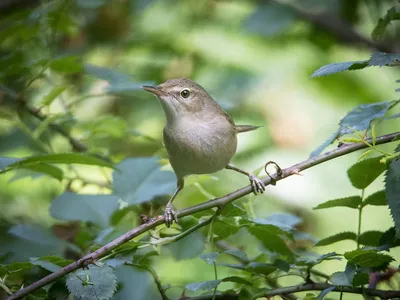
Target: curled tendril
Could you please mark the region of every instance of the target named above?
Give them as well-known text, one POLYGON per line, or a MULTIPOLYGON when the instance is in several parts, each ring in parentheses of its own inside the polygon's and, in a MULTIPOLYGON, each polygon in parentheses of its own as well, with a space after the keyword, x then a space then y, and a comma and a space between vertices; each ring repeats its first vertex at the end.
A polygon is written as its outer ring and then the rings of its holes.
POLYGON ((269 161, 265 164, 264 169, 267 175, 271 180, 271 184, 274 185, 276 185, 276 181, 270 174, 267 170, 267 167, 272 164, 275 167, 277 175, 277 178, 281 177, 283 174, 283 172, 279 165, 273 161, 269 161))

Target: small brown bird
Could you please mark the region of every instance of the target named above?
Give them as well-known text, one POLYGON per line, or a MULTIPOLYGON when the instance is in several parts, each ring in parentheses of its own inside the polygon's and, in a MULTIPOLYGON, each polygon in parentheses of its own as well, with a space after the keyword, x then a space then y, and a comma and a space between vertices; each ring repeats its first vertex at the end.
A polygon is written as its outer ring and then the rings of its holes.
POLYGON ((263 193, 265 189, 264 183, 254 175, 233 166, 230 161, 237 149, 237 133, 249 131, 259 128, 258 126, 242 125, 235 125, 232 119, 210 95, 198 84, 186 78, 178 78, 169 80, 157 86, 142 86, 143 89, 157 96, 162 106, 166 116, 166 123, 163 133, 164 144, 167 150, 171 165, 177 177, 177 188, 168 202, 165 209, 165 220, 168 227, 174 222, 179 222, 172 205, 173 200, 184 186, 184 177, 193 174, 207 174, 216 172, 224 168, 233 170, 247 175, 251 183, 254 194, 263 193))

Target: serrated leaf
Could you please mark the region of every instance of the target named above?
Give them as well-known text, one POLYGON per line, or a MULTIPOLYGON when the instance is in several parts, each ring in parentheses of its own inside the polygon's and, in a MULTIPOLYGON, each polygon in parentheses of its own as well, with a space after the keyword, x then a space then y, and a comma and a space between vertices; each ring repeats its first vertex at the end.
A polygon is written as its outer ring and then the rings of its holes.
POLYGON ((71 55, 69 56, 64 56, 57 58, 50 62, 50 68, 58 72, 59 72, 67 74, 77 73, 83 71, 83 66, 80 61, 80 57, 71 55))
POLYGON ((45 261, 37 259, 31 259, 31 263, 34 265, 39 266, 45 269, 50 272, 54 272, 58 271, 61 267, 51 262, 47 261, 45 261))
POLYGON ((156 157, 141 157, 139 158, 134 158, 126 159, 117 165, 118 171, 113 171, 113 187, 114 193, 118 195, 121 199, 129 204, 137 204, 149 201, 158 196, 172 194, 176 187, 176 178, 173 172, 169 171, 163 171, 156 157))
POLYGON ((373 230, 371 231, 367 231, 362 233, 358 238, 358 242, 363 245, 377 247, 381 245, 381 240, 384 233, 380 231, 373 230))
POLYGON ((7 167, 11 169, 25 167, 34 165, 42 163, 53 164, 78 164, 98 166, 114 168, 113 164, 100 158, 88 154, 80 153, 57 153, 59 154, 54 154, 33 156, 21 159, 14 163, 8 165, 7 167))
POLYGON ((110 266, 97 263, 97 265, 89 265, 87 269, 81 269, 69 274, 67 277, 66 282, 68 289, 72 294, 72 295, 78 299, 85 300, 102 299, 106 300, 111 298, 116 290, 117 284, 117 278, 114 273, 114 270, 110 266))
POLYGON ((0 265, 0 276, 3 277, 8 274, 16 273, 22 271, 27 270, 32 268, 34 266, 29 262, 15 262, 5 265, 0 265))
POLYGON ((305 256, 304 256, 297 258, 296 265, 305 266, 303 265, 313 266, 318 264, 326 260, 341 260, 341 257, 335 252, 332 252, 321 255, 316 254, 305 256))
POLYGON ((385 32, 387 27, 392 20, 400 19, 400 12, 396 10, 396 5, 388 10, 384 17, 379 19, 378 22, 374 28, 372 32, 372 36, 373 40, 378 40, 383 36, 385 32))
POLYGON ((218 240, 222 240, 236 233, 240 228, 235 222, 236 221, 232 218, 224 217, 219 215, 213 225, 213 234, 216 235, 218 240))
POLYGON ((347 240, 351 240, 355 241, 357 238, 357 237, 356 233, 352 232, 342 232, 337 234, 336 234, 323 239, 314 245, 317 246, 323 246, 332 244, 340 241, 347 240))
POLYGON ((56 86, 45 96, 44 96, 41 102, 41 105, 46 106, 50 105, 58 96, 66 90, 68 86, 66 85, 58 85, 60 86, 56 86))
MULTIPOLYGON (((393 218, 396 230, 396 236, 400 238, 400 157, 391 161, 388 168, 385 178, 385 184, 386 196, 391 214, 392 218, 393 218)), ((396 152, 400 152, 400 145, 396 147, 396 152)))
POLYGON ((362 205, 364 206, 368 205, 379 206, 384 206, 388 204, 385 190, 380 190, 382 191, 374 192, 376 193, 370 195, 363 201, 362 205))
POLYGON ((207 263, 211 265, 212 265, 216 262, 219 255, 219 253, 217 252, 210 252, 212 253, 202 254, 200 255, 200 259, 201 259, 207 263))
POLYGON ((330 280, 331 281, 333 285, 338 286, 351 286, 351 283, 350 283, 348 278, 345 273, 346 272, 336 272, 331 275, 330 280))
POLYGON ((265 275, 267 275, 277 270, 278 269, 276 265, 271 264, 256 262, 251 262, 247 265, 246 270, 253 273, 257 273, 265 275))
POLYGON ((358 249, 353 251, 347 252, 343 255, 349 262, 349 263, 358 265, 362 267, 377 267, 387 263, 389 263, 394 260, 393 259, 390 255, 379 253, 375 250, 368 250, 358 249))
POLYGON ((187 289, 195 292, 199 290, 211 290, 216 288, 222 281, 223 280, 208 280, 210 281, 191 283, 192 284, 188 284, 184 287, 187 289))
POLYGON ((400 54, 396 53, 390 53, 376 52, 378 53, 373 53, 369 61, 368 65, 371 66, 380 66, 378 67, 386 66, 390 66, 395 65, 395 64, 400 62, 400 54))
POLYGON ((287 258, 291 259, 293 258, 293 254, 286 244, 284 240, 278 235, 274 229, 265 226, 263 227, 252 226, 247 228, 250 233, 262 242, 263 246, 270 251, 275 252, 287 257, 287 258))
POLYGON ((72 221, 92 222, 97 225, 104 228, 109 225, 111 215, 119 208, 118 197, 115 195, 81 195, 69 192, 66 192, 61 195, 52 201, 50 208, 50 213, 52 217, 59 220, 72 221))
POLYGON ((353 278, 352 285, 355 287, 364 285, 369 283, 369 274, 364 272, 357 272, 354 276, 353 278))
POLYGON ((383 156, 378 156, 380 157, 368 158, 360 161, 355 164, 348 169, 347 173, 350 180, 353 186, 359 189, 364 189, 370 185, 376 178, 386 170, 386 165, 379 162, 383 156))
POLYGON ((323 209, 335 207, 342 207, 357 208, 361 204, 362 200, 360 196, 350 196, 352 197, 347 197, 338 199, 330 200, 320 204, 317 206, 312 209, 323 209))
POLYGON ((330 75, 345 71, 346 70, 356 70, 364 68, 368 66, 368 60, 365 60, 361 61, 352 61, 336 63, 329 64, 322 67, 315 71, 311 76, 311 78, 315 77, 319 77, 323 76, 330 75))

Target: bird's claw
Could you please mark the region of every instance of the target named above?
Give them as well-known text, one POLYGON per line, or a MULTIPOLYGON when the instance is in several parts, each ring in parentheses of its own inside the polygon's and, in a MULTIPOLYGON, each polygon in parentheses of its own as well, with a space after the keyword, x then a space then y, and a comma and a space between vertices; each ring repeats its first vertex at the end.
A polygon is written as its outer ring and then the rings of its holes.
POLYGON ((259 178, 252 174, 249 175, 249 180, 250 180, 253 192, 256 196, 259 193, 263 193, 265 190, 265 185, 262 180, 259 179, 259 178))
POLYGON ((165 208, 164 219, 165 217, 165 223, 168 228, 172 225, 174 221, 177 223, 178 223, 178 218, 174 209, 172 205, 171 204, 167 204, 165 208))

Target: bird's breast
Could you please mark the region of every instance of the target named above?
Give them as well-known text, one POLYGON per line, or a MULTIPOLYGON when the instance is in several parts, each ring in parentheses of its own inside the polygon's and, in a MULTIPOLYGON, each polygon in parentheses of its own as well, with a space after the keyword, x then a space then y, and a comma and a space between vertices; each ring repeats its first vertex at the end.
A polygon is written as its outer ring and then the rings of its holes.
POLYGON ((223 120, 214 119, 205 121, 193 119, 182 119, 172 125, 167 125, 164 129, 164 143, 168 153, 171 164, 177 176, 182 178, 187 175, 194 174, 204 174, 216 172, 224 168, 229 162, 236 151, 237 143, 236 134, 234 128, 230 122, 223 120))

